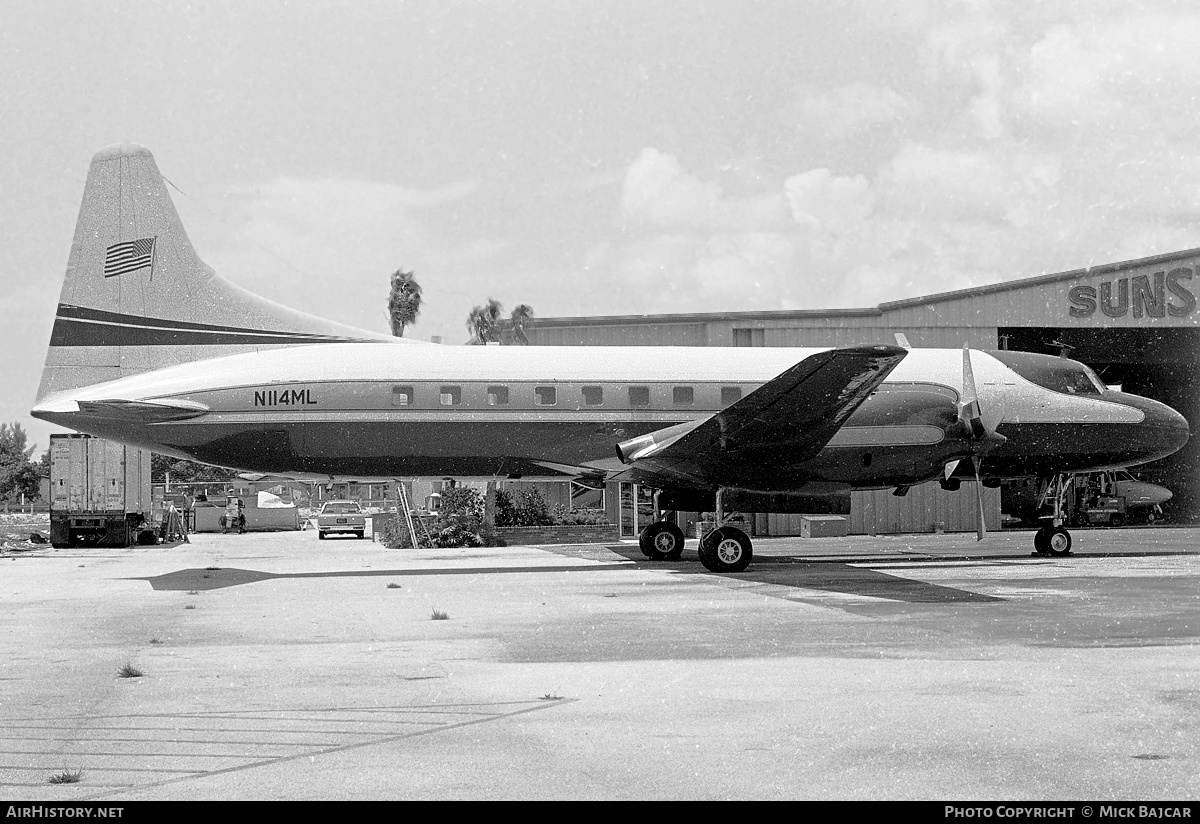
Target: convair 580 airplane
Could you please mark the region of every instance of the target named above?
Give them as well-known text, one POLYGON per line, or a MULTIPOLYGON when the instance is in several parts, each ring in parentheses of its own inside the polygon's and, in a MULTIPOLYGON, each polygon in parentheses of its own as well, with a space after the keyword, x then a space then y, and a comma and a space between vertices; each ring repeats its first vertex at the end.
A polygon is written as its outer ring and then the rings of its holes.
MULTIPOLYGON (((723 521, 726 512, 846 512, 850 489, 907 487, 935 479, 954 489, 963 477, 978 481, 1132 466, 1179 450, 1189 436, 1188 423, 1175 410, 1153 400, 1110 390, 1083 363, 1038 354, 860 346, 838 349, 726 348, 602 347, 457 347, 411 342, 337 324, 265 301, 218 277, 195 255, 150 152, 124 144, 98 152, 91 164, 34 416, 69 428, 183 458, 257 472, 314 478, 466 475, 508 477, 543 473, 546 467, 596 474, 618 468, 620 476, 654 488, 661 508, 718 512, 718 528, 700 544, 700 559, 710 571, 743 571, 753 555, 749 537, 723 521)), ((642 551, 654 559, 678 558, 684 537, 675 524, 660 520, 642 532, 642 551)), ((1071 539, 1058 518, 1036 533, 1039 551, 1065 555, 1071 539)))

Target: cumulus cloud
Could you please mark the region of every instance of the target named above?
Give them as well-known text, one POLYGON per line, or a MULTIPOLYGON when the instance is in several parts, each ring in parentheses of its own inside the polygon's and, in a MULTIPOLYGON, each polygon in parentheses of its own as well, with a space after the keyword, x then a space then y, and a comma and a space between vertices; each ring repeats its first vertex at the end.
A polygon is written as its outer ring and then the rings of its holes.
POLYGON ((869 216, 874 206, 874 197, 868 182, 864 176, 844 177, 835 176, 827 169, 815 169, 793 176, 787 180, 784 187, 793 217, 798 224, 836 233, 840 233, 869 216))
POLYGON ((705 181, 684 171, 675 157, 648 146, 630 166, 624 178, 621 201, 621 213, 628 220, 645 222, 665 227, 704 227, 717 230, 736 228, 758 228, 780 219, 784 213, 783 199, 774 193, 751 197, 732 198, 725 196, 720 185, 713 181, 705 181))

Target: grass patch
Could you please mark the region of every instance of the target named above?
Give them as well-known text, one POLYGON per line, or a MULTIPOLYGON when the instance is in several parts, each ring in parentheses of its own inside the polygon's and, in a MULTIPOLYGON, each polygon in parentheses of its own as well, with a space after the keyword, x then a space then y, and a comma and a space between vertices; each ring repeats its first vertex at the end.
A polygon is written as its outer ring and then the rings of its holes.
POLYGON ((449 614, 441 610, 434 608, 432 612, 431 619, 436 621, 439 620, 449 620, 449 614))
POLYGON ((193 610, 196 608, 196 604, 186 604, 184 607, 185 610, 193 610))
POLYGON ((192 590, 187 592, 188 595, 198 595, 200 591, 194 590, 192 590))
POLYGON ((555 694, 547 693, 542 696, 539 700, 549 701, 553 701, 562 700, 562 696, 555 694))
POLYGON ((394 583, 390 583, 386 585, 388 589, 398 589, 402 588, 400 584, 394 583))
POLYGON ((118 671, 118 677, 125 678, 137 678, 143 676, 143 672, 136 668, 130 663, 125 663, 118 671))
POLYGON ((82 779, 83 771, 80 769, 73 771, 65 770, 50 776, 48 780, 50 784, 64 784, 79 783, 82 779))
POLYGON ((211 571, 216 571, 220 570, 220 567, 216 566, 207 566, 204 570, 211 571))
POLYGON ((149 639, 149 644, 156 645, 164 643, 159 637, 153 637, 149 639))

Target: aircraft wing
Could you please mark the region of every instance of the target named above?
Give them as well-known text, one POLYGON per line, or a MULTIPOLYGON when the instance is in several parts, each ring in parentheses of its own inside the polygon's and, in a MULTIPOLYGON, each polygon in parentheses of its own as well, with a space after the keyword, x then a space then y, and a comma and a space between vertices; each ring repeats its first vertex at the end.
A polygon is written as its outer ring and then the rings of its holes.
POLYGON ((667 477, 709 475, 721 467, 762 463, 775 465, 800 463, 816 455, 850 416, 907 354, 907 350, 896 346, 874 345, 829 350, 810 356, 729 407, 708 418, 672 426, 618 444, 617 453, 636 475, 667 477))

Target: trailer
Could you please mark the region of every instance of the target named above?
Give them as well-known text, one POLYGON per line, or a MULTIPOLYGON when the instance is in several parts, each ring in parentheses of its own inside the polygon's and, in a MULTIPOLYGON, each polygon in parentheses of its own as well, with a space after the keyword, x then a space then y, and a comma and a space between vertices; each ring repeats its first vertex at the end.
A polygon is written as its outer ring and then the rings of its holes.
POLYGON ((83 546, 127 547, 135 543, 156 543, 161 519, 161 506, 156 506, 151 489, 151 451, 81 434, 50 435, 51 480, 50 539, 55 548, 83 546))

